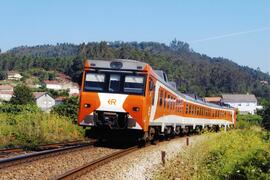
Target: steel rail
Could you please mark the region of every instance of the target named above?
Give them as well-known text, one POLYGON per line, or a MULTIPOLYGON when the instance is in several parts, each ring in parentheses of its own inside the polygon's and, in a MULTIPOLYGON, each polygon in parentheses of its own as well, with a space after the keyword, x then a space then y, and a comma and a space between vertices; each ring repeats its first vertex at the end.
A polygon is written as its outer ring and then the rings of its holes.
POLYGON ((75 151, 84 148, 86 148, 95 144, 95 142, 91 142, 87 143, 83 143, 75 145, 71 145, 71 146, 54 149, 52 149, 41 151, 31 153, 23 155, 21 155, 9 158, 1 159, 0 162, 0 169, 7 167, 16 165, 41 159, 45 158, 50 157, 68 152, 75 151))
POLYGON ((108 163, 113 160, 124 156, 139 149, 138 145, 127 149, 122 150, 111 154, 100 158, 90 162, 77 168, 70 170, 63 174, 56 177, 51 178, 51 179, 60 180, 68 180, 75 179, 98 167, 107 163, 108 163))

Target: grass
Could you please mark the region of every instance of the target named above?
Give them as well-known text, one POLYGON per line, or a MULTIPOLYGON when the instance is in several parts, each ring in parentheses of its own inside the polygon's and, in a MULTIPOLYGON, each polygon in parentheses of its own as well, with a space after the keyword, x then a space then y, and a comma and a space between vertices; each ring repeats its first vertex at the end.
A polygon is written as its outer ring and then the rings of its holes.
POLYGON ((203 134, 206 136, 205 140, 187 148, 180 152, 175 159, 167 163, 165 167, 156 174, 155 179, 198 179, 238 179, 270 179, 270 139, 269 141, 270 134, 257 126, 252 126, 249 128, 232 130, 227 132, 203 134))
POLYGON ((7 147, 22 146, 28 148, 34 148, 41 144, 67 141, 83 139, 83 132, 81 128, 71 122, 68 118, 59 116, 58 115, 40 112, 23 112, 15 114, 7 113, 0 113, 0 148, 7 147))

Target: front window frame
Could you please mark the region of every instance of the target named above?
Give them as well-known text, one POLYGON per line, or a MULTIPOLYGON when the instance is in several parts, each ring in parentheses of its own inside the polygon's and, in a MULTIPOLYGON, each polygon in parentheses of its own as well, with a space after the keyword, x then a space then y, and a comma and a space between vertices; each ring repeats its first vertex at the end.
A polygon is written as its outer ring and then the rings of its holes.
POLYGON ((95 92, 106 93, 121 94, 138 95, 140 95, 145 96, 146 86, 147 75, 146 73, 136 72, 125 72, 107 71, 96 71, 90 70, 84 72, 84 73, 83 92, 95 92), (90 89, 86 89, 86 77, 88 73, 105 74, 105 82, 104 90, 102 91, 94 90, 90 89), (124 83, 126 75, 131 76, 138 76, 143 77, 143 91, 142 93, 128 92, 124 92, 124 83), (110 76, 113 74, 120 75, 120 80, 121 82, 120 87, 120 91, 113 92, 109 90, 110 76))

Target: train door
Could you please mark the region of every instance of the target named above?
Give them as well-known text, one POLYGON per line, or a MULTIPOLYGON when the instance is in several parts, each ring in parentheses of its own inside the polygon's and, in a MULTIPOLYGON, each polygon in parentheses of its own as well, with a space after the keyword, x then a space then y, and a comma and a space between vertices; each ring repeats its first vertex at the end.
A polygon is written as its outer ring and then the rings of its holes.
POLYGON ((153 121, 155 113, 156 113, 157 104, 156 100, 157 102, 156 88, 157 90, 155 81, 151 76, 149 79, 149 84, 150 100, 151 103, 150 108, 151 106, 150 113, 151 111, 150 116, 150 121, 153 121))

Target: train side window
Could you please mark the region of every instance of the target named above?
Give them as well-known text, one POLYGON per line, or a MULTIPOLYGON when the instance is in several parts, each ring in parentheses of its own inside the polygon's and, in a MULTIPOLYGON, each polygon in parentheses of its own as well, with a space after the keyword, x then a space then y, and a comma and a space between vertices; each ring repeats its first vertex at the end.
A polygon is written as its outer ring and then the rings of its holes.
POLYGON ((159 105, 162 106, 163 100, 163 91, 161 89, 160 94, 159 105))
POLYGON ((172 96, 168 95, 168 100, 167 109, 171 109, 170 108, 172 102, 171 101, 171 97, 172 96))
POLYGON ((172 96, 171 101, 172 99, 172 104, 171 109, 174 110, 174 104, 175 106, 174 99, 172 96))
POLYGON ((186 114, 188 114, 189 110, 189 106, 187 102, 186 104, 186 114))
POLYGON ((156 89, 155 85, 153 85, 152 90, 152 105, 154 105, 155 99, 155 87, 156 89))
POLYGON ((167 98, 167 93, 165 91, 164 100, 164 108, 166 108, 167 98))
POLYGON ((149 89, 151 92, 154 88, 154 83, 152 79, 150 79, 149 84, 149 89))

